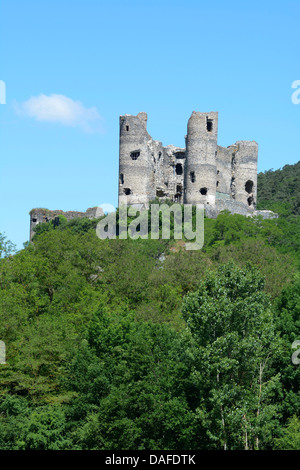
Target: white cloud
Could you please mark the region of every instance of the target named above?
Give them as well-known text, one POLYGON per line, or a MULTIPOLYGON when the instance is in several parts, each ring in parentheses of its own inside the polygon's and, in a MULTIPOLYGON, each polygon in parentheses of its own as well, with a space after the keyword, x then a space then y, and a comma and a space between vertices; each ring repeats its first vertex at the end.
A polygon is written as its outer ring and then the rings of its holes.
POLYGON ((18 113, 35 119, 39 121, 58 123, 66 126, 77 127, 81 127, 84 131, 91 132, 101 130, 100 121, 101 121, 101 117, 95 107, 85 108, 81 102, 73 100, 63 95, 53 94, 48 96, 41 93, 39 96, 31 97, 26 101, 15 106, 16 110, 18 113))

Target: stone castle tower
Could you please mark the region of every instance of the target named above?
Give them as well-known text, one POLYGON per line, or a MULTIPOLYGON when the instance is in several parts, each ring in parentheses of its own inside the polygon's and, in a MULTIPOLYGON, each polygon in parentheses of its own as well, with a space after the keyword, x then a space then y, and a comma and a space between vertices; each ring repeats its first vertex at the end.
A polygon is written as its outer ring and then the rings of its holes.
POLYGON ((194 111, 187 124, 186 148, 181 148, 170 145, 164 147, 161 142, 153 140, 147 131, 147 113, 141 112, 137 116, 129 115, 120 116, 119 177, 119 206, 124 204, 133 205, 140 209, 148 207, 150 201, 156 198, 173 200, 175 202, 191 204, 204 204, 208 217, 216 217, 221 210, 227 209, 231 212, 246 215, 255 215, 257 191, 257 164, 258 146, 255 141, 239 141, 228 147, 221 147, 217 145, 218 127, 218 112, 201 113, 194 111))

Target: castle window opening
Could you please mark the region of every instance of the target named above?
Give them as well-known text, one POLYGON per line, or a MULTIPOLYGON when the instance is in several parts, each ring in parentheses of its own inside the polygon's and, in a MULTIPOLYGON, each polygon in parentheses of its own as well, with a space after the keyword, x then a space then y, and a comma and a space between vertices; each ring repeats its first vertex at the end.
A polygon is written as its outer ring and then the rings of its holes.
POLYGON ((131 193, 131 189, 129 188, 124 188, 124 194, 126 195, 130 195, 131 193))
POLYGON ((216 182, 216 187, 220 186, 219 185, 219 181, 216 182))
POLYGON ((195 173, 196 172, 192 171, 190 173, 190 180, 193 184, 196 180, 196 178, 195 173))
POLYGON ((247 201, 249 206, 252 206, 254 201, 254 199, 251 195, 250 197, 248 197, 247 201))
POLYGON ((162 190, 158 189, 157 191, 156 189, 156 196, 158 197, 162 197, 166 196, 166 193, 162 190))
POLYGON ((203 195, 206 195, 208 190, 206 189, 208 188, 204 187, 200 189, 200 193, 203 195))
POLYGON ((35 222, 33 223, 37 222, 37 218, 32 218, 32 222, 35 222))
POLYGON ((249 194, 253 192, 253 181, 249 180, 245 183, 245 191, 249 194))
POLYGON ((120 177, 120 184, 124 184, 124 176, 121 172, 120 177))
POLYGON ((213 121, 212 119, 208 119, 207 117, 207 124, 206 122, 207 131, 210 132, 212 131, 213 127, 213 121))
POLYGON ((184 159, 185 157, 185 152, 179 151, 175 153, 175 157, 178 159, 184 159))
POLYGON ((175 169, 177 175, 182 175, 183 171, 182 165, 183 164, 177 163, 175 169))
POLYGON ((128 133, 129 130, 129 126, 127 124, 126 126, 126 130, 128 133))
POLYGON ((131 152, 130 157, 131 155, 132 160, 137 160, 140 155, 140 152, 138 151, 134 151, 136 152, 131 152))

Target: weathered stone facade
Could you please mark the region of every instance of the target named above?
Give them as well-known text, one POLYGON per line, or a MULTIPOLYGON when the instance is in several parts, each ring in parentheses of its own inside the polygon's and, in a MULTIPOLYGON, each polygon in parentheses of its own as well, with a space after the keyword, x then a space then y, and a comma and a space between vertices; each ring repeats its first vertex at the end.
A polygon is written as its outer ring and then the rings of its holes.
POLYGON ((129 115, 120 116, 119 191, 119 206, 125 204, 132 205, 138 208, 148 208, 149 202, 157 197, 163 200, 170 199, 175 202, 191 204, 204 204, 208 217, 214 217, 222 210, 227 209, 234 213, 249 215, 255 215, 257 192, 257 166, 258 144, 254 141, 238 141, 234 144, 226 148, 218 146, 217 142, 218 126, 218 112, 201 113, 194 111, 188 122, 186 139, 186 148, 181 148, 170 145, 164 147, 161 142, 153 140, 147 131, 147 113, 141 112, 137 116, 129 115))
POLYGON ((65 212, 61 210, 51 210, 40 208, 36 208, 31 210, 30 215, 30 239, 31 241, 34 234, 34 227, 41 223, 46 223, 52 220, 55 221, 59 215, 65 216, 68 221, 75 218, 85 218, 92 219, 100 217, 104 215, 103 210, 99 207, 88 208, 86 212, 69 211, 65 212))

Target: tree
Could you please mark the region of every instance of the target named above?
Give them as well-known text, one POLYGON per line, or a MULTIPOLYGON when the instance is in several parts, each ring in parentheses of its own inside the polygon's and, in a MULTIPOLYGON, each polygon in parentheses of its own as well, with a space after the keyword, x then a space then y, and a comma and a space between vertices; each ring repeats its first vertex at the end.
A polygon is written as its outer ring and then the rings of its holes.
POLYGON ((276 315, 276 328, 282 339, 283 347, 274 357, 275 361, 276 369, 282 371, 283 396, 279 405, 282 415, 282 421, 284 425, 294 415, 300 415, 300 398, 299 394, 300 380, 300 366, 292 363, 291 357, 293 352, 292 347, 293 342, 300 339, 300 275, 297 273, 291 283, 284 288, 281 295, 277 300, 275 305, 276 315))
POLYGON ((275 439, 275 448, 279 450, 300 450, 300 419, 295 415, 288 420, 288 425, 282 430, 280 438, 275 439))
POLYGON ((8 257, 10 255, 16 252, 16 247, 11 241, 7 240, 7 237, 3 234, 0 233, 0 258, 8 257))
POLYGON ((300 161, 293 165, 286 165, 281 169, 275 171, 271 170, 258 174, 258 209, 268 209, 277 211, 284 217, 288 216, 292 213, 294 215, 300 215, 300 193, 299 188, 300 166, 300 161))
POLYGON ((191 361, 187 360, 185 352, 190 339, 181 337, 177 332, 165 325, 143 321, 135 322, 131 313, 124 310, 122 314, 116 315, 102 308, 95 316, 89 327, 89 340, 81 345, 66 371, 66 381, 72 389, 77 391, 78 395, 71 403, 73 417, 80 416, 81 424, 76 434, 76 439, 84 449, 108 449, 113 450, 140 449, 192 449, 199 435, 193 411, 190 405, 193 388, 189 380, 190 376, 191 361))
POLYGON ((194 379, 199 388, 198 418, 206 429, 211 447, 227 449, 245 449, 267 447, 271 445, 272 436, 277 424, 276 417, 276 406, 272 402, 272 397, 280 387, 278 375, 269 376, 268 371, 274 349, 281 346, 276 334, 269 299, 263 291, 264 282, 257 269, 249 264, 244 268, 239 268, 231 262, 210 273, 197 292, 187 295, 184 300, 183 315, 194 339, 197 361, 194 379))

